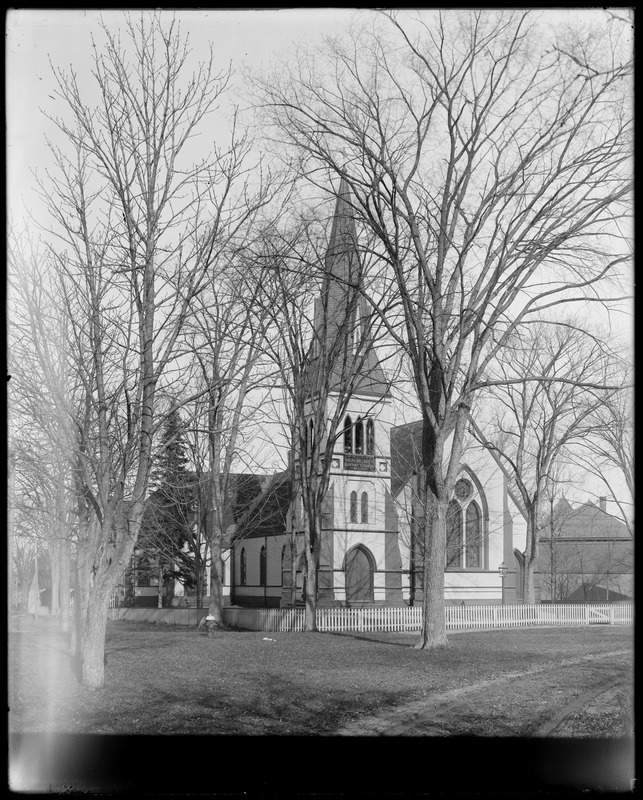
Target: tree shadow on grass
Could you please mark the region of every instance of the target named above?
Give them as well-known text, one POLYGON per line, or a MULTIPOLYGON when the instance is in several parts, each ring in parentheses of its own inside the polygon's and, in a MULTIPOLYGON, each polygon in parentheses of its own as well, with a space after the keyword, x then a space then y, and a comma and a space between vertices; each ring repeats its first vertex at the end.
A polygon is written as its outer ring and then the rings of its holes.
POLYGON ((389 645, 409 649, 413 649, 416 641, 419 637, 419 633, 411 632, 399 632, 400 635, 409 637, 409 641, 398 641, 383 639, 357 632, 350 632, 325 632, 327 635, 342 638, 349 638, 361 641, 371 642, 382 645, 389 645))
POLYGON ((109 703, 104 709, 96 709, 84 719, 85 729, 118 734, 153 733, 159 735, 194 735, 255 737, 260 736, 329 736, 341 729, 347 720, 363 713, 370 713, 374 707, 391 704, 395 693, 382 692, 373 694, 369 702, 365 703, 363 694, 342 690, 331 693, 314 688, 309 690, 298 683, 272 675, 268 681, 248 689, 211 690, 197 687, 188 687, 182 690, 155 689, 152 703, 148 695, 135 704, 129 703, 127 707, 128 720, 115 724, 117 708, 109 703))

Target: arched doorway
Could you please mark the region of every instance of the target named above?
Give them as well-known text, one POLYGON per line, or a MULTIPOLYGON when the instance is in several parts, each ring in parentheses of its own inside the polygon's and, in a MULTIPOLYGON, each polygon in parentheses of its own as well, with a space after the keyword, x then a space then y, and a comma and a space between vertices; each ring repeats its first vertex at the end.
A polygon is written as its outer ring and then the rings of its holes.
POLYGON ((346 599, 348 604, 355 603, 372 602, 374 598, 374 560, 367 548, 359 545, 348 551, 345 561, 346 599))

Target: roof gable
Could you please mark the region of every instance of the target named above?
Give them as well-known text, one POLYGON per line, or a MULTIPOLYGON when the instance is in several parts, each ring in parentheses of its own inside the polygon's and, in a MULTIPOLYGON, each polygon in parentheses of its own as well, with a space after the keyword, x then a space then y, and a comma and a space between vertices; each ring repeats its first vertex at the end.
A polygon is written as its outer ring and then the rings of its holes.
MULTIPOLYGON (((562 501, 555 508, 555 536, 564 538, 568 537, 589 539, 596 538, 617 538, 627 540, 631 539, 626 527, 622 521, 602 510, 591 502, 586 502, 574 508, 566 501, 562 501)), ((549 535, 549 526, 546 534, 549 535)))
POLYGON ((402 489, 411 479, 415 475, 419 474, 422 468, 422 421, 420 420, 405 425, 392 427, 390 438, 391 466, 391 493, 395 498, 402 489))
MULTIPOLYGON (((423 423, 421 419, 407 424, 393 428, 391 432, 391 490, 394 498, 414 474, 419 474, 422 470, 422 437, 423 423)), ((519 495, 511 488, 510 477, 507 470, 495 453, 485 447, 485 451, 492 458, 495 464, 507 480, 508 494, 518 513, 526 519, 527 515, 526 511, 519 495)), ((475 425, 470 417, 471 425, 475 425)))

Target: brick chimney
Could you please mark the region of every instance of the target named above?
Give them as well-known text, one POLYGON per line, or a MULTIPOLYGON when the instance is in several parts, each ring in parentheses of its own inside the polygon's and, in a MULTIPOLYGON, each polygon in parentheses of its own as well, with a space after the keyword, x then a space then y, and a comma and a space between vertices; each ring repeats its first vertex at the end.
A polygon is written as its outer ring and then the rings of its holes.
POLYGON ((606 512, 606 503, 607 499, 605 496, 601 496, 600 498, 599 496, 599 507, 602 512, 606 512))

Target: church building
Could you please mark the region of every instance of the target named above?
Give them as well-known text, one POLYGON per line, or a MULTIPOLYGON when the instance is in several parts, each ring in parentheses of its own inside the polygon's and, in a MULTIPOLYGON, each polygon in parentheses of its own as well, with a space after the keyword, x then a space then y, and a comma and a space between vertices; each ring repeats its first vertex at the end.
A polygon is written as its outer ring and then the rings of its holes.
MULTIPOLYGON (((324 509, 318 588, 318 606, 395 606, 421 603, 422 593, 421 558, 418 545, 422 518, 417 489, 421 478, 422 421, 394 427, 393 398, 373 342, 365 341, 358 375, 354 376, 340 431, 333 444, 330 482, 324 509)), ((445 599, 448 604, 493 604, 519 602, 522 589, 522 553, 525 548, 526 523, 524 510, 509 489, 508 479, 498 461, 471 436, 467 443, 448 514, 445 571, 445 599)), ((271 523, 249 531, 240 530, 226 558, 226 590, 232 605, 263 607, 284 607, 303 603, 303 512, 291 487, 295 469, 274 478, 282 490, 279 496, 257 496, 257 505, 271 508, 271 523), (282 491, 288 483, 291 491, 282 491)), ((334 328, 327 321, 348 305, 347 293, 354 282, 354 266, 358 260, 355 229, 349 188, 343 180, 338 192, 325 265, 322 301, 317 303, 316 326, 319 334, 322 306, 326 315, 322 336, 332 336, 334 328)), ((331 391, 328 401, 327 416, 340 399, 340 387, 331 391)))

